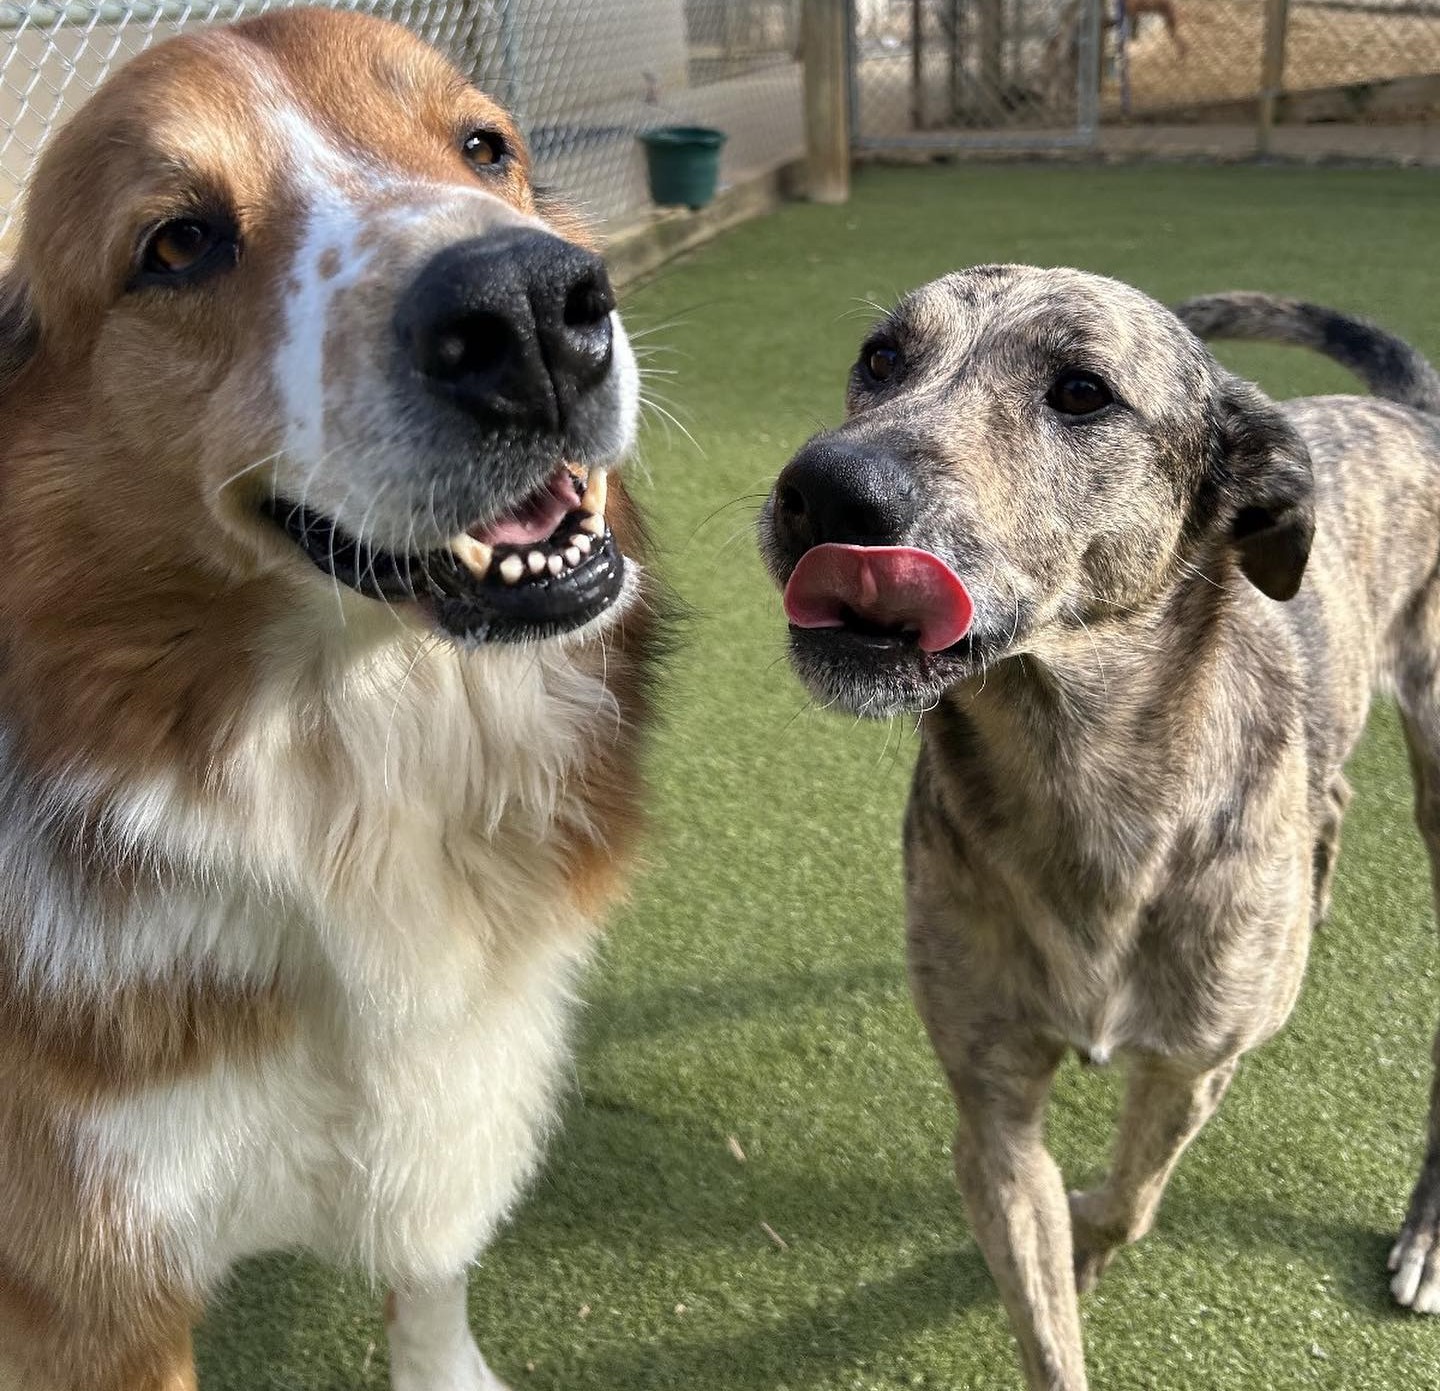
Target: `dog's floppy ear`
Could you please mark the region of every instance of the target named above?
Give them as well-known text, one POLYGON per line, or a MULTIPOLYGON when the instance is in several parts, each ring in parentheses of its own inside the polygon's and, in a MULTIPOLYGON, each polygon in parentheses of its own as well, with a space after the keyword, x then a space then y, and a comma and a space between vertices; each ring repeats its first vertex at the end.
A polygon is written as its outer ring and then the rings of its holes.
POLYGON ((4 393, 34 355, 39 343, 39 324, 27 278, 17 266, 11 265, 0 271, 0 393, 4 393))
POLYGON ((1313 475, 1309 453, 1299 434, 1271 400, 1256 387, 1226 374, 1217 393, 1217 418, 1220 521, 1226 526, 1240 569, 1247 579, 1271 599, 1288 600, 1299 590, 1310 552, 1314 530, 1313 475))

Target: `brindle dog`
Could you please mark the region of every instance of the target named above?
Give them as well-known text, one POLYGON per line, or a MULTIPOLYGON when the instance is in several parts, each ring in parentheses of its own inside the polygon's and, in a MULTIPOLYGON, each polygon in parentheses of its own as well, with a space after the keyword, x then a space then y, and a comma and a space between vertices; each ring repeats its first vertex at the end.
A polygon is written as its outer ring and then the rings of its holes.
MULTIPOLYGON (((954 1163, 975 1232, 1007 1306, 1031 1388, 1086 1386, 1076 1291, 1094 1283, 1119 1247, 1146 1233, 1176 1162, 1222 1098, 1241 1056, 1281 1028, 1299 992, 1311 931, 1325 913, 1348 787, 1342 773, 1377 687, 1397 697, 1413 762, 1418 819, 1440 884, 1440 377, 1414 350, 1374 327, 1313 306, 1243 294, 1195 300, 1175 315, 1131 287, 1076 271, 989 265, 948 276, 913 293, 867 339, 850 379, 846 423, 811 440, 782 473, 759 522, 763 553, 786 594, 794 667, 820 700, 869 716, 921 710, 921 745, 904 829, 910 969, 914 995, 959 1107, 954 1163), (1042 1136, 1050 1080, 1069 1047, 1095 1062, 1126 1054, 1129 1088, 1111 1168, 1103 1183, 1069 1198, 1042 1136), (1383 400, 1338 396, 1275 403, 1222 367, 1191 332, 1307 343, 1350 365, 1383 400)), ((1440 1087, 1434 1092, 1426 1162, 1390 1261, 1396 1300, 1419 1311, 1440 1312, 1440 1087)))

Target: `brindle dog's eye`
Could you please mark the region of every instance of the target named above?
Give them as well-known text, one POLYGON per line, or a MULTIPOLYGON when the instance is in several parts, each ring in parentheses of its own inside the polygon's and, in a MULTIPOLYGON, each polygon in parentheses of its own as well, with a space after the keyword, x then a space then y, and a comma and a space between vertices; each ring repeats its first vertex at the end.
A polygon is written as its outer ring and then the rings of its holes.
POLYGON ((1066 369, 1057 376, 1051 385, 1045 399, 1047 405, 1058 413, 1069 416, 1087 416, 1096 414, 1115 402, 1113 394, 1104 380, 1094 373, 1079 369, 1066 369))
POLYGON ((181 218, 162 224, 151 236, 146 246, 143 259, 143 269, 147 272, 166 276, 183 274, 196 268, 217 245, 219 236, 209 224, 195 219, 181 218))
POLYGON ((468 161, 478 168, 495 166, 503 161, 508 153, 504 138, 497 133, 488 131, 474 131, 467 136, 462 143, 462 149, 468 161))
POLYGON ((868 347, 862 355, 865 371, 869 378, 878 383, 885 383, 893 377, 899 363, 899 353, 894 347, 883 344, 876 344, 868 347))

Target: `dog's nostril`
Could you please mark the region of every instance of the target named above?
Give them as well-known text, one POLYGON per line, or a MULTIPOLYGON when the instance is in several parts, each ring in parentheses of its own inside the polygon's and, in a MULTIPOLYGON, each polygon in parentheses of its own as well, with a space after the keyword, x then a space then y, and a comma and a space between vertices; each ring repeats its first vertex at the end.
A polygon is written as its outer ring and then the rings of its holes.
POLYGON ((592 274, 584 277, 571 288, 567 295, 563 310, 563 322, 567 328, 585 330, 597 328, 607 320, 615 305, 614 295, 607 278, 600 274, 592 274))
POLYGON ((792 486, 787 485, 781 488, 778 499, 781 510, 789 516, 798 518, 804 516, 806 509, 804 499, 799 490, 792 486))

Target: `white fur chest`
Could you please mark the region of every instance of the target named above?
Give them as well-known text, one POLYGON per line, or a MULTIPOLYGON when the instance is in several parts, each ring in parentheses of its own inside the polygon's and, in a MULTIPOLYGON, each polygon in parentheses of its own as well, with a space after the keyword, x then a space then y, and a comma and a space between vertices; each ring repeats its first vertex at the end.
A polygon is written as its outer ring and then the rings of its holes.
POLYGON ((176 1276, 199 1293, 215 1283, 235 1259, 270 1249, 303 1246, 337 1262, 359 1265, 391 1284, 438 1282, 478 1254, 532 1172, 567 1055, 567 1022, 577 938, 544 944, 501 977, 453 952, 433 964, 438 1008, 388 1009, 384 998, 333 994, 303 1016, 296 1034, 253 1066, 227 1066, 112 1100, 90 1115, 84 1151, 110 1189, 124 1194, 129 1230, 148 1243, 158 1240, 176 1276))
POLYGON ((103 983, 183 967, 236 983, 277 983, 296 1027, 255 1064, 230 1062, 99 1103, 84 1120, 79 1153, 95 1179, 123 1197, 127 1236, 163 1250, 175 1276, 203 1291, 240 1255, 302 1245, 400 1284, 444 1278, 477 1253, 532 1171, 565 1057, 570 991, 591 932, 565 893, 563 831, 588 824, 570 777, 586 741, 615 714, 604 687, 561 660, 512 652, 472 660, 415 650, 349 674, 337 698, 310 710, 289 697, 260 719, 223 780, 224 796, 199 807, 158 782, 126 801, 114 831, 187 871, 187 883, 144 903, 118 933, 56 923, 44 950, 64 957, 62 975, 103 983))

